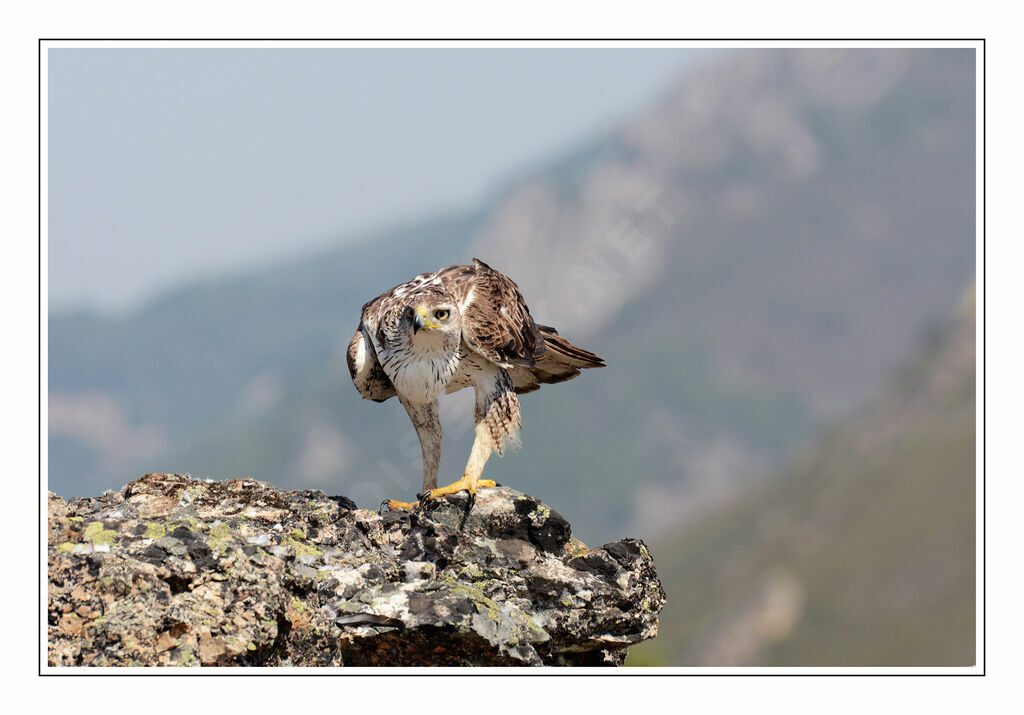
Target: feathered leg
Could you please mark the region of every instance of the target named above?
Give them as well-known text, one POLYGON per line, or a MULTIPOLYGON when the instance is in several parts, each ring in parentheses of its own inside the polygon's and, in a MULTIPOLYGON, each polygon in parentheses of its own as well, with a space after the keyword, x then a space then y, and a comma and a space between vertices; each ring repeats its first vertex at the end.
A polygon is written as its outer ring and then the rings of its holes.
POLYGON ((476 397, 475 412, 475 440, 462 478, 453 484, 427 491, 420 496, 421 502, 462 491, 469 492, 471 506, 479 486, 492 487, 496 484, 491 480, 484 480, 480 478, 486 462, 493 451, 503 456, 507 444, 518 446, 518 433, 521 426, 520 407, 512 380, 507 371, 496 366, 491 370, 481 372, 476 378, 474 384, 476 397))
MULTIPOLYGON (((412 403, 400 398, 413 424, 420 442, 423 464, 423 492, 436 488, 438 470, 440 461, 442 438, 442 432, 437 399, 429 403, 412 403)), ((381 509, 412 509, 418 506, 417 502, 403 502, 392 500, 386 500, 381 505, 381 509)))

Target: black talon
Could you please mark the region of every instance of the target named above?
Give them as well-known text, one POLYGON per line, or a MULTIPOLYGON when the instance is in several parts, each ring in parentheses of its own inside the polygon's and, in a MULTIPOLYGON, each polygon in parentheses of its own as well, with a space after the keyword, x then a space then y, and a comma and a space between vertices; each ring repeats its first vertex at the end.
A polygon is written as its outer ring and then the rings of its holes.
POLYGON ((378 514, 381 515, 387 512, 391 511, 390 502, 392 500, 386 499, 382 501, 378 510, 378 514))
POLYGON ((466 506, 460 523, 459 530, 462 531, 467 521, 473 506, 475 505, 476 495, 475 493, 469 493, 468 496, 466 506))

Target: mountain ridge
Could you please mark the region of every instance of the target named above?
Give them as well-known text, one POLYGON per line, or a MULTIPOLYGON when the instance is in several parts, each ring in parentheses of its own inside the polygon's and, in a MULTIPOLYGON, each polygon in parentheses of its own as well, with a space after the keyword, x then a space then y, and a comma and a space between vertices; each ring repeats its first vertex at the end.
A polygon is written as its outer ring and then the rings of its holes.
POLYGON ((976 332, 974 287, 970 286, 947 319, 925 337, 871 402, 826 432, 769 481, 695 520, 690 526, 652 541, 671 598, 665 611, 659 640, 631 654, 632 663, 685 665, 964 666, 975 664, 976 584, 976 332))

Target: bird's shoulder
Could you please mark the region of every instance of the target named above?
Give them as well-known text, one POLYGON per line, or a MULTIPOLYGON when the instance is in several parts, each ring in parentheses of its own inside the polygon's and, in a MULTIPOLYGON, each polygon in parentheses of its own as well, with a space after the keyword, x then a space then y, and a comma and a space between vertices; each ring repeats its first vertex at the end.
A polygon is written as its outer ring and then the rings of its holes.
POLYGON ((517 284, 507 276, 474 257, 472 265, 449 266, 435 274, 441 285, 455 300, 461 313, 464 339, 471 348, 491 361, 504 367, 516 366, 531 367, 544 349, 544 342, 517 284))

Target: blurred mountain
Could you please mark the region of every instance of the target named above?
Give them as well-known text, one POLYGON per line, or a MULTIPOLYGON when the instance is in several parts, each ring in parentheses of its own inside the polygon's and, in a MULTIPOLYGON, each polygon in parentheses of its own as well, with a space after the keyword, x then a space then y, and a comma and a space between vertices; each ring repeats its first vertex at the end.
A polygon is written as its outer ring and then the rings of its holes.
MULTIPOLYGON (((412 275, 477 256, 517 280, 536 317, 607 360, 610 367, 524 397, 524 450, 488 464, 487 475, 555 504, 588 542, 603 543, 624 532, 652 534, 690 519, 767 475, 819 428, 864 403, 928 323, 937 319, 974 274, 975 160, 974 55, 968 50, 767 50, 737 52, 682 76, 658 104, 621 128, 501 187, 479 211, 385 232, 349 246, 250 274, 185 287, 125 319, 64 315, 50 318, 50 488, 65 496, 119 486, 145 471, 189 472, 210 477, 292 475, 281 487, 317 486, 369 506, 384 497, 410 497, 420 488, 419 448, 401 405, 362 403, 349 381, 342 356, 363 302, 412 275)), ((460 476, 472 440, 471 412, 464 394, 447 403, 442 475, 460 476)))
POLYGON ((871 405, 821 438, 776 480, 745 493, 734 505, 707 515, 688 529, 658 539, 652 547, 668 596, 658 639, 631 652, 631 664, 713 665, 969 666, 975 662, 976 522, 975 306, 973 285, 961 301, 956 317, 929 333, 915 359, 902 367, 886 389, 871 405))

